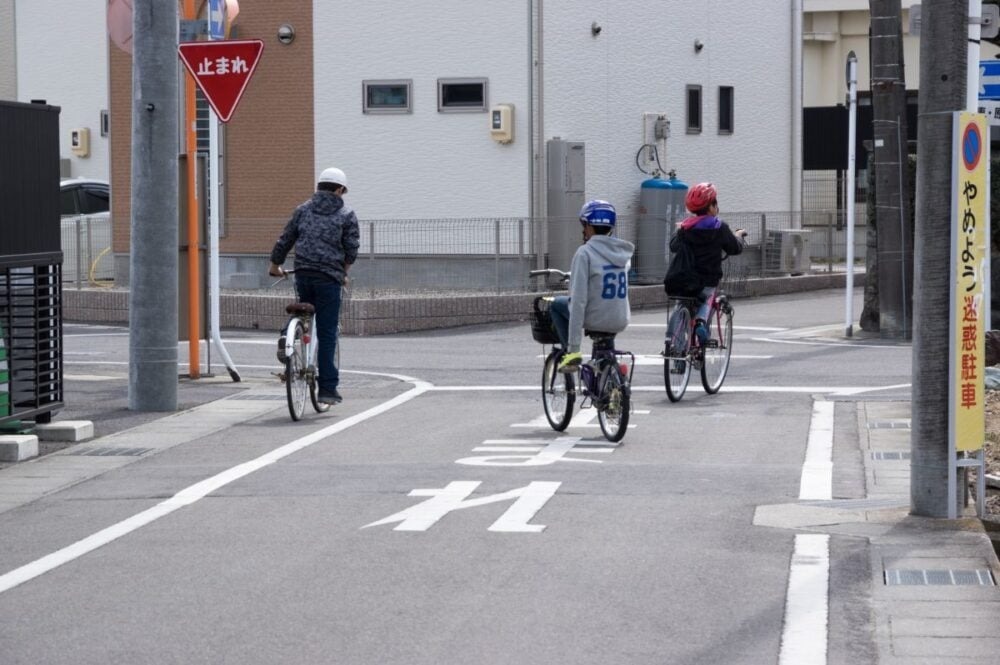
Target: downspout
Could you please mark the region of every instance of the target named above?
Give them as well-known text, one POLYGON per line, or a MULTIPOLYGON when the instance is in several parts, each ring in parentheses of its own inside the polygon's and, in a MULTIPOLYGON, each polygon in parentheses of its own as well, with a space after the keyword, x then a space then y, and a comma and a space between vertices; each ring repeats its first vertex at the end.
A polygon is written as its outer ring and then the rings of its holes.
POLYGON ((533 65, 534 77, 534 102, 535 120, 532 139, 534 143, 533 151, 535 204, 533 212, 536 261, 536 267, 541 269, 546 267, 546 256, 548 252, 546 232, 547 226, 546 221, 547 211, 546 207, 545 172, 544 83, 544 0, 535 0, 534 50, 535 54, 533 65))
POLYGON ((791 164, 790 183, 791 189, 790 205, 793 215, 792 228, 801 228, 802 224, 801 214, 802 208, 802 178, 803 86, 802 82, 803 72, 803 0, 792 0, 792 43, 791 100, 792 104, 790 165, 791 164))
POLYGON ((527 0, 527 47, 528 69, 527 105, 528 115, 527 120, 528 130, 527 134, 528 138, 527 142, 529 162, 528 166, 529 186, 529 218, 533 220, 536 216, 534 142, 534 115, 535 111, 534 98, 534 0, 527 0))

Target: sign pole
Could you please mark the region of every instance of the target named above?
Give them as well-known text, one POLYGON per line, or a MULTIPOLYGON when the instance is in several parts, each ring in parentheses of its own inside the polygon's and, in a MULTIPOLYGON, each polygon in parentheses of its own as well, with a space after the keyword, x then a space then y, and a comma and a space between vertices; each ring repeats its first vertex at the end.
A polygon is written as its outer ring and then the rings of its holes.
POLYGON ((856 166, 857 66, 857 59, 855 54, 852 50, 848 55, 847 64, 847 76, 849 111, 847 195, 846 226, 846 256, 847 267, 846 279, 845 334, 848 338, 853 336, 853 302, 854 280, 854 253, 856 166))
MULTIPOLYGON (((201 331, 200 272, 199 212, 198 205, 197 181, 196 87, 194 79, 190 72, 185 72, 184 82, 185 104, 185 128, 187 195, 187 219, 188 259, 187 263, 188 283, 188 349, 189 379, 200 379, 200 345, 201 331)), ((184 19, 195 20, 195 0, 184 0, 184 19)))

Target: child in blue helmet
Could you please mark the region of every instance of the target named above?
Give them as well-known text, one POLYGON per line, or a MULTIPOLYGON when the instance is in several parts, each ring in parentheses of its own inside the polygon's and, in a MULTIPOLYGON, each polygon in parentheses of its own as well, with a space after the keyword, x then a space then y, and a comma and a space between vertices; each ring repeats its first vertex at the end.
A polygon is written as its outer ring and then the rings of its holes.
POLYGON ((550 308, 550 314, 565 352, 558 368, 563 373, 576 371, 583 360, 580 350, 584 329, 616 334, 626 328, 631 317, 628 296, 628 276, 634 244, 612 236, 616 222, 616 211, 612 204, 603 200, 591 200, 583 206, 579 215, 584 243, 574 254, 570 269, 569 296, 556 297, 550 308))

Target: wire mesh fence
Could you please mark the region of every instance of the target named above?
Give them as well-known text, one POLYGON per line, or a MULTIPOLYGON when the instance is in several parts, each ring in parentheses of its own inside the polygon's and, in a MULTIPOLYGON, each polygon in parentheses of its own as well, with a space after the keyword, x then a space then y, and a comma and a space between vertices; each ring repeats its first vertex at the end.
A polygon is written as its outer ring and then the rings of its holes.
POLYGON ((90 286, 110 286, 115 278, 114 264, 111 248, 112 237, 110 215, 104 214, 68 217, 64 217, 61 222, 61 239, 63 254, 62 278, 64 283, 79 288, 90 286))

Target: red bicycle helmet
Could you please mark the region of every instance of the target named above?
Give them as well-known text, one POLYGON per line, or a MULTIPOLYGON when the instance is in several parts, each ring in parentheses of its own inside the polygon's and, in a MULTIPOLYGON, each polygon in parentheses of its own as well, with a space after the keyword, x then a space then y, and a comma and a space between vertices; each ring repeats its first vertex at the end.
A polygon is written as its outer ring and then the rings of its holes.
POLYGON ((706 211, 710 204, 717 200, 717 188, 711 182, 703 182, 695 185, 690 188, 685 199, 685 206, 690 212, 695 213, 706 211))

